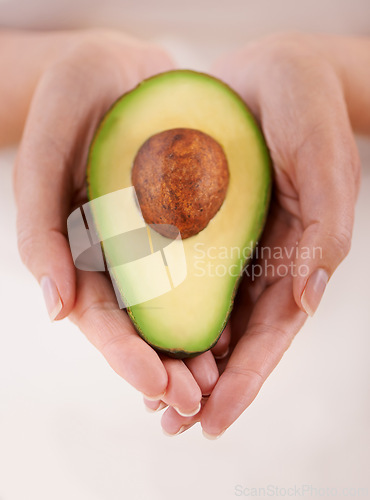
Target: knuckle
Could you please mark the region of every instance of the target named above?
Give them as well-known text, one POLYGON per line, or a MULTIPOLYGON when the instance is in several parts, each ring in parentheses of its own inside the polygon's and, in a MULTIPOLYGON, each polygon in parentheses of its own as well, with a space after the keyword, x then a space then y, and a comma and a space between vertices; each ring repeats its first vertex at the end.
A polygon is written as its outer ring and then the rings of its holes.
POLYGON ((110 352, 115 349, 118 348, 122 347, 125 340, 123 336, 119 335, 120 336, 113 336, 101 341, 97 346, 100 352, 105 356, 109 355, 109 351, 110 352))
POLYGON ((58 94, 63 95, 72 90, 81 81, 87 66, 86 63, 87 59, 85 57, 85 63, 79 65, 77 59, 76 54, 71 54, 55 61, 45 72, 41 78, 39 83, 38 88, 46 91, 53 88, 55 93, 58 94))
POLYGON ((30 268, 32 261, 33 257, 37 251, 37 248, 39 244, 37 236, 33 232, 29 230, 21 229, 18 233, 17 240, 17 244, 19 253, 22 261, 26 267, 30 268))
POLYGON ((269 322, 254 322, 248 326, 248 337, 255 336, 259 337, 260 344, 266 354, 266 358, 274 359, 279 356, 289 348, 294 337, 295 333, 292 333, 289 329, 285 329, 269 322))
POLYGON ((112 319, 112 315, 117 312, 118 308, 117 304, 110 300, 106 300, 102 297, 93 302, 88 304, 80 310, 75 312, 75 322, 80 323, 87 321, 91 323, 96 323, 97 327, 102 327, 102 329, 108 329, 111 325, 112 319))
POLYGON ((327 233, 327 236, 331 245, 335 248, 339 255, 341 259, 348 255, 351 247, 351 232, 340 227, 337 231, 331 231, 327 233))
POLYGON ((74 104, 74 98, 78 100, 77 105, 81 106, 81 91, 85 92, 83 97, 85 102, 96 104, 97 97, 101 99, 101 87, 102 75, 109 71, 110 76, 106 84, 106 91, 116 97, 121 76, 120 57, 122 52, 109 37, 109 34, 90 32, 72 42, 58 58, 53 61, 40 79, 38 87, 45 90, 52 89, 54 95, 60 94, 65 99, 74 104))
POLYGON ((322 70, 321 66, 325 66, 325 59, 317 57, 317 53, 312 48, 303 34, 296 32, 274 34, 267 38, 264 44, 265 48, 265 52, 271 56, 271 62, 273 63, 282 70, 289 70, 298 74, 301 70, 309 65, 315 67, 315 65, 322 70))
POLYGON ((225 372, 231 375, 241 376, 246 379, 250 384, 254 382, 261 385, 264 381, 264 377, 262 373, 257 369, 249 367, 245 367, 240 365, 235 365, 228 367, 226 367, 225 372))
POLYGON ((286 333, 286 331, 279 327, 275 325, 270 323, 258 322, 254 322, 248 326, 248 336, 256 335, 261 337, 262 335, 275 337, 278 336, 284 336, 286 333))
POLYGON ((107 48, 104 39, 97 37, 90 33, 84 36, 75 40, 74 42, 67 46, 64 52, 49 65, 39 81, 45 85, 59 88, 63 88, 67 85, 75 88, 76 82, 83 81, 86 76, 93 76, 93 72, 96 68, 97 63, 107 58, 107 48))
POLYGON ((95 35, 97 34, 89 33, 77 42, 72 48, 71 52, 71 56, 74 56, 79 59, 86 60, 91 60, 95 57, 105 55, 105 44, 106 42, 105 37, 102 33, 100 37, 95 35))
POLYGON ((235 401, 234 402, 236 407, 243 411, 253 400, 260 390, 264 383, 266 378, 261 371, 252 367, 237 365, 227 366, 222 376, 228 376, 234 384, 238 376, 242 381, 243 390, 234 397, 235 401))

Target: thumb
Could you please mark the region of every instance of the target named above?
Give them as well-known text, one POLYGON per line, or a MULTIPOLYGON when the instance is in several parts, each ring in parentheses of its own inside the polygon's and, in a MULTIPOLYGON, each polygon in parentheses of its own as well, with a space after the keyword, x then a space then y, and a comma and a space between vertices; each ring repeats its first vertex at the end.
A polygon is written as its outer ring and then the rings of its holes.
POLYGON ((299 242, 293 284, 294 297, 298 306, 312 317, 320 302, 328 281, 335 270, 350 250, 354 217, 355 204, 360 181, 360 164, 357 150, 347 115, 343 111, 342 120, 337 115, 335 123, 325 122, 325 129, 320 127, 303 145, 297 153, 296 174, 304 232, 299 242))
POLYGON ((17 235, 19 252, 23 262, 35 277, 41 286, 48 312, 51 320, 64 318, 72 310, 75 299, 75 270, 66 236, 66 224, 68 207, 67 202, 68 198, 65 179, 58 172, 62 168, 61 160, 49 150, 47 156, 45 148, 40 148, 36 151, 44 159, 39 163, 36 155, 25 155, 24 145, 22 146, 17 160, 15 188, 18 209, 17 216, 17 235))
POLYGON ((61 109, 61 93, 51 89, 45 80, 37 90, 33 100, 15 165, 14 188, 17 206, 17 232, 19 252, 23 261, 41 285, 48 312, 52 320, 61 319, 68 315, 74 306, 75 298, 75 270, 66 234, 67 230, 66 218, 69 214, 73 192, 71 165, 76 123, 70 123, 73 118, 66 106, 61 109))

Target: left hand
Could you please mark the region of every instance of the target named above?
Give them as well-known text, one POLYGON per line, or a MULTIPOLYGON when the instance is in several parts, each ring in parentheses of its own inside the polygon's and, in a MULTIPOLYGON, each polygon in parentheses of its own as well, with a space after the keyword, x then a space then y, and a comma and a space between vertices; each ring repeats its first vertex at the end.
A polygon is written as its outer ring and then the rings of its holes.
POLYGON ((275 367, 304 323, 308 314, 312 315, 318 306, 328 280, 350 249, 355 203, 360 183, 360 164, 348 114, 347 105, 340 76, 331 64, 299 36, 282 36, 256 42, 237 52, 220 60, 214 68, 215 75, 230 84, 245 100, 261 125, 272 157, 274 174, 274 187, 271 206, 261 245, 265 250, 264 256, 253 264, 255 271, 262 270, 262 274, 254 281, 244 275, 230 320, 231 339, 229 356, 218 363, 221 375, 208 399, 203 399, 202 411, 194 417, 184 419, 170 408, 162 416, 162 427, 172 433, 186 429, 199 420, 206 436, 212 438, 220 436, 242 413, 253 401, 268 376, 275 367), (275 253, 276 248, 282 250, 282 255, 275 253))

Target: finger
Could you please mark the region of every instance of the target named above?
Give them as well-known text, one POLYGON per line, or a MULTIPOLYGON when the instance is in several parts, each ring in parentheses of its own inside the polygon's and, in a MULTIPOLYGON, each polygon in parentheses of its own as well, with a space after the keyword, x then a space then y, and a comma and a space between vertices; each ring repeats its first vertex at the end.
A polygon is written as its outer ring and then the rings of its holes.
POLYGON ((191 416, 197 414, 200 409, 200 403, 202 395, 199 386, 188 368, 182 360, 170 358, 166 356, 161 356, 163 364, 167 372, 168 382, 165 394, 161 399, 168 405, 173 407, 180 415, 187 416, 191 416))
POLYGON ((162 399, 167 387, 168 380, 166 370, 158 355, 136 332, 129 318, 125 312, 119 309, 111 284, 103 274, 77 271, 77 298, 75 306, 69 317, 77 325, 87 338, 103 355, 113 369, 120 376, 150 399, 162 399))
POLYGON ((218 369, 214 357, 210 351, 207 351, 193 358, 185 359, 184 361, 187 367, 190 371, 198 385, 200 389, 202 395, 209 395, 212 391, 218 379, 219 375, 218 369))
MULTIPOLYGON (((245 332, 254 304, 257 298, 255 291, 256 282, 249 280, 245 275, 241 280, 235 298, 232 313, 227 325, 229 331, 227 334, 229 341, 227 351, 221 356, 215 357, 217 364, 219 375, 223 374, 233 350, 238 341, 245 332)), ((265 288, 265 284, 262 284, 263 288, 265 288)))
MULTIPOLYGON (((184 362, 200 389, 202 395, 209 395, 217 382, 219 374, 215 360, 211 352, 208 351, 198 356, 185 360, 184 362)), ((159 411, 167 406, 166 402, 158 400, 152 401, 144 398, 144 403, 150 411, 159 411)), ((176 362, 170 366, 166 360, 165 366, 169 367, 170 373, 173 374, 173 370, 177 370, 181 369, 184 379, 181 387, 178 381, 178 385, 181 389, 181 397, 184 397, 183 386, 183 382, 188 383, 189 378, 187 373, 182 371, 181 361, 179 367, 177 362, 176 362)), ((180 407, 176 412, 177 415, 183 415, 187 413, 187 411, 182 409, 186 403, 182 402, 174 403, 175 398, 179 401, 178 396, 172 396, 168 390, 165 396, 166 401, 171 401, 173 405, 180 407)), ((187 405, 194 408, 189 412, 198 415, 199 401, 195 407, 192 402, 187 405)), ((193 382, 190 378, 190 392, 193 385, 196 396, 196 402, 199 393, 198 388, 194 386, 193 382)), ((175 376, 180 377, 179 372, 175 376)))
MULTIPOLYGON (((77 188, 75 181, 77 176, 72 170, 84 154, 77 146, 85 143, 85 137, 81 137, 82 130, 89 132, 86 121, 90 102, 89 95, 82 86, 76 86, 76 82, 66 78, 60 73, 46 73, 39 85, 34 96, 17 158, 14 179, 15 194, 18 208, 17 224, 19 249, 21 258, 42 286, 51 319, 65 317, 73 307, 75 296, 75 272, 66 235, 66 222, 71 206, 71 200, 77 188)), ((81 168, 81 185, 84 174, 81 168)))
POLYGON ((66 222, 72 194, 72 188, 65 169, 64 159, 52 146, 37 123, 31 122, 32 132, 26 131, 16 162, 15 191, 18 211, 17 216, 17 232, 19 252, 23 262, 33 274, 42 287, 48 311, 51 319, 60 319, 66 316, 73 306, 75 298, 75 272, 66 236, 66 222), (39 139, 35 140, 34 133, 39 135, 39 139), (41 144, 43 138, 45 143, 41 144))
POLYGON ((195 415, 190 417, 185 417, 180 415, 176 412, 174 408, 170 407, 166 409, 162 416, 161 420, 161 424, 164 434, 170 436, 174 436, 182 433, 193 426, 195 424, 200 421, 202 410, 207 399, 202 399, 202 407, 200 411, 195 415))
POLYGON ((150 412, 158 412, 164 408, 166 408, 168 405, 162 401, 160 400, 150 400, 144 397, 143 396, 143 401, 146 409, 150 412))
POLYGON ((225 328, 222 333, 216 344, 211 350, 212 354, 214 355, 215 359, 222 359, 227 356, 227 355, 229 351, 229 347, 231 335, 230 325, 228 321, 225 327, 225 328))
POLYGON ((241 414, 253 401, 268 376, 277 364, 292 341, 295 335, 304 323, 306 316, 296 305, 292 292, 292 278, 287 276, 269 287, 263 293, 256 304, 245 333, 236 346, 223 373, 220 378, 202 412, 201 424, 206 437, 215 438, 222 434, 241 414))
POLYGON ((355 203, 359 187, 360 165, 357 149, 344 104, 338 96, 334 115, 322 116, 323 124, 310 133, 297 150, 295 167, 297 188, 304 231, 299 243, 295 267, 296 271, 293 284, 296 303, 308 314, 312 315, 316 311, 329 279, 337 267, 349 252, 353 228, 355 203))

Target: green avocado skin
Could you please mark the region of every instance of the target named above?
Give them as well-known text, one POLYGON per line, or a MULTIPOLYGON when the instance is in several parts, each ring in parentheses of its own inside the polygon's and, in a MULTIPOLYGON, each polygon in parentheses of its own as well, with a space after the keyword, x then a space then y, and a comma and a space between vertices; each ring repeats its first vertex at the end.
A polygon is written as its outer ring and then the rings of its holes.
MULTIPOLYGON (((176 70, 149 77, 132 90, 117 99, 101 120, 90 146, 87 169, 87 190, 89 201, 101 195, 95 180, 95 174, 98 163, 95 158, 99 145, 100 136, 117 105, 122 103, 125 98, 129 97, 144 86, 149 86, 161 77, 165 81, 166 77, 172 78, 177 76, 189 78, 190 83, 192 77, 196 79, 204 78, 224 88, 228 94, 233 94, 234 98, 238 99, 248 115, 249 124, 253 129, 261 154, 261 169, 263 177, 263 187, 260 191, 259 210, 255 213, 253 228, 245 237, 245 247, 250 246, 250 242, 254 241, 253 249, 262 235, 268 212, 272 188, 272 163, 265 140, 261 131, 246 105, 234 91, 223 82, 206 74, 188 70, 176 70)), ((192 358, 214 347, 221 335, 226 325, 232 311, 235 297, 242 277, 242 272, 251 259, 250 254, 243 262, 242 270, 240 274, 235 280, 227 306, 227 312, 217 330, 213 332, 213 341, 206 348, 196 349, 186 349, 175 346, 163 346, 151 338, 150 331, 142 327, 140 319, 135 313, 135 307, 127 307, 127 312, 138 334, 157 351, 178 359, 192 358)), ((106 261, 109 266, 109 255, 105 255, 106 261)), ((123 187, 118 185, 117 189, 123 187)), ((115 280, 118 287, 119 283, 115 280)))

